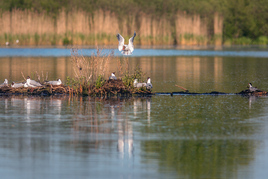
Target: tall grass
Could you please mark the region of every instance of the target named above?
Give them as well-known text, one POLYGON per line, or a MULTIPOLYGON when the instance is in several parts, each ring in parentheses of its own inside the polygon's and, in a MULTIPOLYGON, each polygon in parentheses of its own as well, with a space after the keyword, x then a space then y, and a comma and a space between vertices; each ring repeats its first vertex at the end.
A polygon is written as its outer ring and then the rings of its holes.
POLYGON ((139 66, 132 70, 129 65, 129 61, 127 57, 122 58, 114 57, 114 52, 112 51, 109 53, 103 53, 103 51, 99 49, 89 57, 84 57, 81 50, 76 49, 72 49, 71 52, 73 66, 74 72, 74 78, 67 77, 67 85, 71 86, 75 89, 80 88, 81 93, 88 94, 92 93, 99 94, 106 94, 112 92, 112 93, 117 92, 117 90, 123 91, 128 93, 135 92, 134 86, 133 85, 134 79, 138 79, 140 81, 144 80, 144 74, 139 66), (116 72, 118 80, 114 81, 110 83, 108 79, 104 77, 107 75, 107 69, 109 69, 109 65, 111 60, 117 60, 117 70, 116 72))
POLYGON ((4 44, 8 40, 12 45, 18 38, 21 45, 68 45, 72 44, 79 45, 117 45, 117 40, 115 36, 119 31, 126 39, 131 37, 134 31, 138 32, 135 40, 135 44, 148 45, 171 45, 176 43, 185 45, 198 44, 205 44, 210 42, 206 39, 210 39, 214 34, 222 34, 222 21, 216 13, 214 20, 210 23, 199 15, 189 15, 179 12, 174 14, 174 18, 171 18, 165 14, 155 17, 142 12, 130 14, 127 16, 120 17, 114 13, 100 9, 93 12, 89 13, 80 9, 74 9, 70 10, 61 9, 57 16, 51 16, 44 12, 35 12, 28 9, 12 9, 12 11, 4 11, 0 17, 0 24, 2 25, 0 29, 0 44, 4 44), (184 37, 187 34, 197 38, 192 38, 189 41, 188 37, 179 39, 180 37, 184 37), (208 29, 213 29, 214 25, 215 32, 208 33, 208 29))
POLYGON ((72 49, 71 52, 71 58, 72 60, 75 77, 75 82, 76 80, 79 84, 86 85, 92 84, 95 82, 100 78, 104 78, 105 73, 107 69, 108 63, 114 56, 114 53, 112 52, 108 54, 103 53, 102 50, 98 49, 96 53, 91 53, 93 54, 89 57, 84 57, 81 50, 76 49, 72 49))

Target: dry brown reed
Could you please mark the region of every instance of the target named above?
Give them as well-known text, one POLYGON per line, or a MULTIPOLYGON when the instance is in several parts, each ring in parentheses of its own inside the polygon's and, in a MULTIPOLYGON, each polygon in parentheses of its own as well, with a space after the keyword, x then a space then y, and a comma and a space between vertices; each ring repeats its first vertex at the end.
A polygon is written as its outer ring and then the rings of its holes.
POLYGON ((79 9, 69 10, 67 14, 64 8, 61 10, 56 19, 46 14, 46 12, 34 12, 31 10, 26 10, 14 9, 10 11, 1 12, 0 21, 1 26, 0 31, 0 44, 4 45, 7 40, 12 45, 16 45, 16 40, 19 39, 19 45, 61 45, 65 44, 86 45, 115 45, 118 43, 115 35, 119 32, 126 38, 130 37, 135 29, 137 33, 136 44, 147 45, 172 45, 175 41, 182 45, 203 44, 208 43, 208 39, 212 36, 216 35, 219 36, 222 34, 223 24, 223 18, 216 13, 214 15, 214 19, 212 23, 209 23, 207 19, 197 14, 193 15, 189 15, 184 13, 178 12, 175 18, 171 20, 164 15, 160 17, 152 17, 141 12, 138 14, 133 14, 119 19, 117 15, 108 11, 98 10, 91 14, 79 9), (214 29, 210 34, 208 33, 209 29, 214 29))
POLYGON ((100 76, 104 77, 106 69, 107 69, 109 60, 114 57, 114 53, 112 52, 108 54, 104 54, 101 49, 97 49, 97 52, 92 54, 90 57, 84 57, 81 50, 76 49, 72 49, 71 52, 71 57, 74 67, 74 72, 76 80, 81 84, 91 84, 97 80, 100 76))
POLYGON ((75 77, 78 81, 79 80, 84 77, 85 83, 88 83, 92 77, 92 68, 90 61, 83 56, 78 50, 79 49, 72 49, 71 52, 71 56, 72 62, 74 66, 73 68, 74 70, 75 77))
POLYGON ((23 73, 24 72, 21 72, 22 76, 26 82, 26 79, 23 73))
POLYGON ((46 76, 45 78, 42 70, 41 73, 41 77, 37 71, 36 70, 36 74, 37 80, 41 83, 43 83, 48 80, 48 73, 47 71, 46 76))
POLYGON ((117 61, 118 74, 122 77, 123 76, 127 73, 129 73, 129 61, 128 57, 126 57, 122 59, 118 58, 117 61))
MULTIPOLYGON (((42 70, 41 73, 41 77, 37 71, 35 71, 35 78, 32 74, 31 78, 38 79, 36 80, 42 84, 46 81, 48 80, 48 71, 46 74, 46 78, 44 75, 42 70)), ((26 79, 22 71, 21 70, 21 74, 24 80, 26 81, 26 79)))

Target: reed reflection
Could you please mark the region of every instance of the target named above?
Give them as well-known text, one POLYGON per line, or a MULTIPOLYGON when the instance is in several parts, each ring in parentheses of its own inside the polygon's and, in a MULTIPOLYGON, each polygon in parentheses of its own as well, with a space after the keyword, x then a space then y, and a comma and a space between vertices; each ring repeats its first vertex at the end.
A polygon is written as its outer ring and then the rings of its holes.
POLYGON ((118 153, 121 158, 133 158, 133 154, 135 146, 134 137, 134 133, 133 129, 132 118, 146 119, 148 123, 150 123, 151 117, 151 98, 132 98, 126 99, 112 98, 107 100, 99 98, 82 98, 79 100, 74 100, 73 103, 72 109, 75 113, 75 116, 73 120, 73 124, 72 128, 74 129, 73 136, 73 141, 72 143, 76 146, 85 147, 90 151, 92 147, 96 150, 96 149, 101 147, 115 149, 118 153), (90 136, 85 138, 85 135, 81 135, 83 132, 87 134, 86 136, 90 136), (87 141, 91 144, 89 145, 83 142, 87 141))
POLYGON ((158 140, 147 140, 141 142, 141 146, 145 160, 149 163, 156 158, 160 159, 158 162, 161 168, 170 168, 171 171, 176 170, 179 177, 198 178, 202 176, 205 178, 213 178, 217 177, 228 178, 235 178, 239 172, 240 166, 249 166, 254 159, 256 150, 262 142, 257 140, 250 140, 251 136, 257 137, 263 129, 261 125, 257 125, 256 119, 264 113, 266 113, 262 102, 260 102, 254 98, 250 98, 239 96, 217 96, 212 97, 206 96, 178 96, 168 97, 164 96, 153 99, 155 104, 162 103, 162 106, 154 106, 153 116, 150 127, 142 126, 141 130, 145 133, 158 138, 158 140), (248 110, 250 103, 252 110, 248 110), (230 170, 234 171, 228 176, 230 170))
POLYGON ((203 179, 204 178, 237 178, 242 165, 244 168, 254 161, 254 157, 257 146, 261 143, 260 141, 244 140, 163 140, 161 141, 143 141, 141 145, 144 152, 148 157, 145 157, 146 162, 150 162, 150 160, 155 158, 159 158, 158 162, 161 167, 159 168, 168 168, 172 171, 176 171, 179 178, 200 178, 201 175, 203 179), (154 158, 149 157, 151 154, 154 158))
MULTIPOLYGON (((12 113, 16 121, 23 124, 25 121, 29 128, 25 131, 28 135, 26 143, 28 147, 34 147, 35 137, 31 135, 36 132, 44 135, 44 139, 56 135, 63 130, 70 134, 72 138, 71 140, 61 141, 66 146, 85 152, 90 152, 101 147, 115 149, 120 157, 121 158, 133 158, 133 154, 135 146, 132 119, 137 119, 146 121, 150 125, 151 117, 151 98, 134 98, 124 99, 114 98, 106 100, 99 98, 94 98, 72 97, 67 96, 59 97, 37 97, 15 96, 10 98, 6 98, 4 103, 5 115, 9 115, 12 113), (44 132, 53 130, 55 134, 44 132)), ((26 126, 22 125, 21 131, 26 126)))
POLYGON ((16 153, 20 159, 30 157, 31 166, 35 166, 35 160, 38 156, 42 161, 54 162, 54 156, 61 156, 60 163, 67 156, 72 155, 71 159, 79 159, 84 164, 92 163, 93 166, 103 167, 108 165, 101 162, 108 161, 123 163, 128 165, 134 161, 140 165, 145 162, 147 166, 158 166, 159 173, 172 171, 176 173, 178 177, 198 178, 199 176, 215 178, 219 176, 223 178, 234 178, 239 170, 240 166, 250 166, 255 157, 256 150, 261 142, 258 137, 262 130, 262 126, 251 125, 254 119, 263 114, 263 104, 257 100, 251 104, 251 110, 249 110, 249 99, 241 96, 157 96, 150 98, 130 98, 126 99, 114 98, 107 99, 84 97, 46 97, 48 98, 19 96, 10 98, 3 98, 0 102, 0 134, 1 138, 0 149, 4 149, 10 155, 16 153), (225 171, 233 170, 230 175, 225 171), (102 161, 97 165, 94 161, 102 161))
MULTIPOLYGON (((50 150, 51 144, 50 139, 58 135, 59 131, 58 130, 52 131, 53 127, 55 127, 55 119, 60 118, 62 103, 65 99, 65 97, 57 98, 59 97, 46 97, 46 98, 30 96, 14 96, 10 97, 0 97, 5 98, 4 101, 6 105, 6 109, 1 107, 0 113, 4 118, 0 117, 0 128, 2 139, 6 142, 1 142, 0 148, 8 150, 6 152, 16 156, 21 159, 26 159, 24 158, 31 157, 26 161, 30 166, 34 161, 38 152, 41 151, 46 152, 50 150), (58 111, 55 114, 54 111, 58 111)), ((3 101, 1 98, 1 105, 3 101)))
POLYGON ((133 136, 134 136, 131 122, 127 111, 125 111, 125 108, 129 108, 131 104, 128 99, 120 99, 114 98, 107 100, 99 98, 87 98, 89 99, 82 98, 78 103, 74 105, 72 110, 76 112, 73 121, 73 127, 75 130, 74 134, 73 143, 78 146, 82 147, 83 145, 80 141, 88 141, 91 145, 84 143, 85 147, 93 147, 94 150, 100 147, 109 148, 115 149, 118 153, 121 159, 126 157, 131 158, 133 157, 134 144, 133 143, 133 136), (83 131, 88 134, 88 138, 81 134, 83 131))

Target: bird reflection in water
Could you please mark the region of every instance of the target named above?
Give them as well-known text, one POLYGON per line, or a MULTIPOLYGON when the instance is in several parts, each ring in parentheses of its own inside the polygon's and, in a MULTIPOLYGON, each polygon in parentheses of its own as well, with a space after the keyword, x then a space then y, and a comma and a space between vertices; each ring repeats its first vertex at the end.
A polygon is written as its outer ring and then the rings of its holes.
POLYGON ((62 102, 64 99, 64 97, 58 98, 52 97, 40 98, 42 97, 33 96, 25 97, 27 96, 20 97, 22 96, 15 96, 10 99, 11 101, 11 106, 14 107, 19 108, 23 108, 23 115, 19 115, 27 122, 32 122, 38 120, 43 114, 52 115, 53 115, 53 119, 60 119, 61 115, 62 102))
POLYGON ((151 98, 135 98, 121 99, 117 98, 113 99, 111 98, 107 99, 95 98, 84 98, 79 103, 78 99, 74 100, 75 105, 73 105, 71 110, 75 113, 74 117, 72 121, 73 134, 72 145, 80 147, 87 148, 86 152, 87 151, 94 150, 99 151, 101 147, 101 149, 105 149, 109 150, 114 149, 120 158, 133 158, 135 146, 133 129, 133 125, 132 118, 146 119, 150 124, 151 102, 151 98))
POLYGON ((252 103, 253 103, 257 100, 257 96, 249 96, 249 109, 251 109, 251 107, 252 103))
POLYGON ((127 121, 122 120, 118 120, 118 141, 117 148, 121 158, 125 158, 125 153, 127 153, 128 157, 131 158, 133 154, 133 148, 134 150, 133 143, 133 135, 132 124, 126 120, 127 121))
POLYGON ((118 128, 114 130, 117 131, 118 136, 117 141, 117 151, 118 151, 121 158, 125 158, 126 156, 130 159, 133 155, 134 146, 133 145, 133 135, 132 124, 129 120, 127 115, 122 116, 124 115, 120 112, 122 111, 122 106, 119 101, 111 101, 110 104, 111 120, 112 124, 112 128, 116 127, 118 128), (116 125, 113 124, 115 123, 116 125))
POLYGON ((151 114, 150 116, 151 110, 151 98, 149 97, 147 98, 135 98, 134 101, 133 105, 134 111, 134 116, 137 117, 139 113, 141 113, 145 111, 147 111, 147 118, 148 124, 150 124, 151 114))
POLYGON ((29 122, 33 122, 32 119, 37 119, 33 116, 35 116, 35 114, 40 113, 40 104, 41 100, 40 99, 38 100, 34 98, 28 97, 30 98, 24 98, 24 105, 25 111, 26 121, 29 122))
POLYGON ((55 98, 51 98, 50 101, 50 105, 49 103, 50 109, 50 114, 53 114, 53 118, 56 120, 60 120, 61 118, 62 103, 62 99, 60 97, 59 99, 55 98))

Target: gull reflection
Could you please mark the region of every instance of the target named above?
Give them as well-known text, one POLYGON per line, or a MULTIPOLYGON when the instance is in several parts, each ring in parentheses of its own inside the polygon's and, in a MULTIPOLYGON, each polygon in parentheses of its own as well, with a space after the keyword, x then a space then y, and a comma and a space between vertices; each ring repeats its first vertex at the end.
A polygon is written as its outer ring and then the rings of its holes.
MULTIPOLYGON (((112 120, 117 120, 118 137, 117 147, 119 154, 120 152, 120 157, 124 158, 125 157, 127 152, 127 154, 130 159, 133 155, 134 148, 133 137, 133 129, 132 124, 128 119, 122 118, 122 115, 120 115, 120 112, 115 112, 112 110, 118 110, 118 109, 111 106, 111 112, 112 120), (117 119, 114 117, 112 116, 117 116, 117 119)), ((140 115, 146 114, 148 123, 150 124, 151 114, 151 98, 134 98, 133 105, 133 112, 135 117, 137 117, 140 115)))
POLYGON ((113 129, 114 127, 114 119, 116 118, 115 115, 115 106, 113 105, 110 106, 111 112, 112 126, 113 129))
POLYGON ((252 102, 253 103, 256 101, 257 97, 255 96, 249 96, 249 109, 251 109, 252 102))
POLYGON ((19 116, 24 116, 26 120, 26 121, 31 122, 31 120, 40 118, 45 112, 46 116, 53 115, 53 119, 60 119, 62 107, 62 102, 64 99, 63 97, 59 98, 50 97, 44 98, 36 97, 32 96, 30 97, 12 97, 11 100, 11 106, 16 108, 23 109, 23 115, 20 114, 19 116))
POLYGON ((150 119, 151 114, 150 116, 151 110, 151 98, 135 98, 133 104, 134 115, 135 117, 139 114, 137 113, 143 113, 141 112, 147 111, 147 120, 150 125, 150 121, 151 117, 150 119))
POLYGON ((121 158, 125 158, 127 155, 129 159, 130 158, 133 156, 133 149, 134 151, 133 142, 133 135, 132 124, 128 119, 128 115, 124 115, 121 113, 122 109, 122 106, 119 101, 114 101, 110 103, 110 111, 112 126, 113 129, 114 127, 114 122, 116 123, 118 139, 117 137, 117 150, 119 153, 121 158))
POLYGON ((124 134, 123 125, 118 122, 118 143, 117 145, 118 151, 121 155, 122 158, 124 158, 124 134))
POLYGON ((146 111, 147 106, 146 104, 147 102, 148 101, 143 98, 134 98, 133 106, 134 110, 134 116, 137 116, 139 112, 140 113, 142 113, 145 109, 146 111))
POLYGON ((9 112, 8 111, 8 99, 3 100, 5 101, 5 113, 9 112))
POLYGON ((11 100, 11 106, 16 107, 21 107, 21 106, 23 103, 23 99, 14 97, 12 97, 11 100))
POLYGON ((54 116, 53 118, 57 120, 59 120, 61 117, 62 101, 62 99, 57 99, 51 98, 50 103, 49 110, 50 114, 53 114, 54 116))
POLYGON ((36 113, 40 113, 41 100, 39 99, 32 98, 28 97, 30 98, 24 98, 24 105, 25 111, 26 121, 28 122, 32 122, 32 119, 36 119, 37 117, 35 115, 36 113))
POLYGON ((151 106, 151 98, 147 98, 146 100, 147 106, 147 116, 148 124, 150 124, 150 120, 151 106))
POLYGON ((120 157, 123 158, 125 158, 125 153, 127 153, 128 157, 131 158, 133 154, 134 147, 133 146, 133 132, 131 123, 130 123, 126 120, 127 121, 120 120, 122 121, 118 121, 118 145, 117 143, 118 152, 120 153, 120 157))

